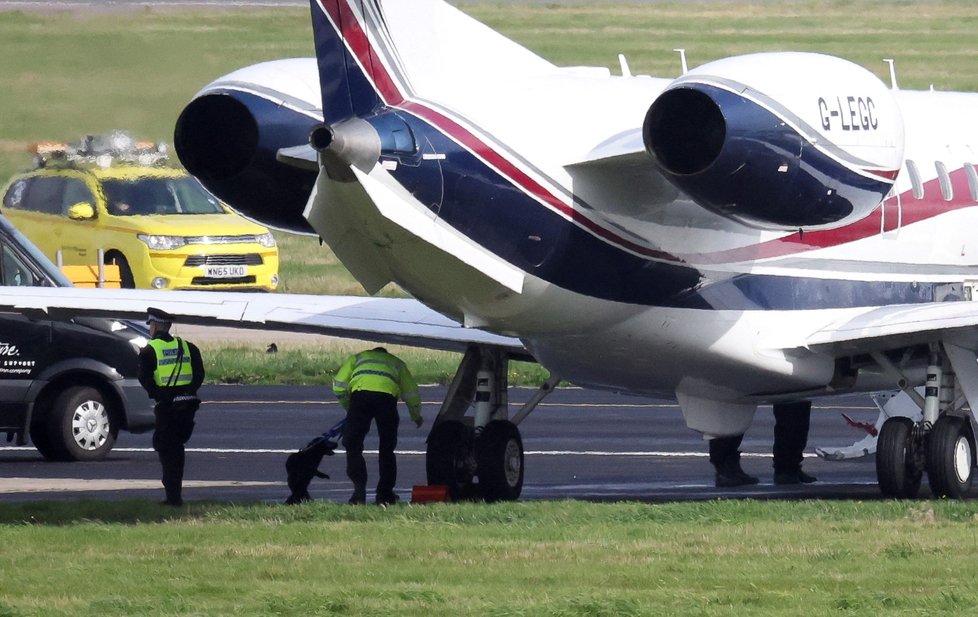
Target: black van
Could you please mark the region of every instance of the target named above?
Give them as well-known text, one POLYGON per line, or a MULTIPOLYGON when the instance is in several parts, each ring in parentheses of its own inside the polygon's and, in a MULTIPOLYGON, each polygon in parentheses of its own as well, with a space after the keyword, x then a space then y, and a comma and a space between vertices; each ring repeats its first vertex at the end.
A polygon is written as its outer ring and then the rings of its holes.
MULTIPOLYGON (((0 432, 19 445, 27 444, 27 434, 43 456, 58 460, 96 460, 104 458, 112 448, 121 429, 136 433, 150 431, 154 427, 153 404, 138 382, 138 352, 150 336, 146 327, 136 322, 96 318, 75 318, 66 322, 0 311, 0 432)), ((0 285, 9 287, 3 293, 16 293, 9 286, 72 286, 67 278, 22 234, 0 214, 0 285)))

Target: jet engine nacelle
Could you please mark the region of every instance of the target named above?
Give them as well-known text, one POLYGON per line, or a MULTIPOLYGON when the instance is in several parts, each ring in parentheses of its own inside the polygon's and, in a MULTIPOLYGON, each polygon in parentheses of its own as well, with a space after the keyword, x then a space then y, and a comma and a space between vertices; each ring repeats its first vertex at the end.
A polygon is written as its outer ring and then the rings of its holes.
POLYGON ((205 87, 182 111, 175 126, 174 145, 181 163, 215 195, 246 216, 271 227, 302 233, 313 232, 302 214, 318 173, 318 165, 306 170, 280 161, 276 157, 278 150, 308 143, 310 131, 323 121, 315 59, 290 59, 253 65, 220 78, 205 87))
POLYGON ((704 208, 755 226, 774 229, 829 228, 845 225, 871 214, 892 187, 903 160, 904 129, 899 107, 890 90, 874 74, 844 59, 809 53, 763 53, 724 59, 698 67, 672 82, 656 99, 646 114, 643 130, 644 145, 665 177, 704 208))

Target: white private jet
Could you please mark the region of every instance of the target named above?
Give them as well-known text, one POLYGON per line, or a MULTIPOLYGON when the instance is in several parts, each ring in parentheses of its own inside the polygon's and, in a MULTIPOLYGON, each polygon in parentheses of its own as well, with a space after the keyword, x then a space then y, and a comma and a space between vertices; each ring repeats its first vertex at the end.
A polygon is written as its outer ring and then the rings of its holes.
MULTIPOLYGON (((506 359, 530 355, 556 376, 541 388, 541 397, 559 376, 582 386, 677 397, 689 427, 712 437, 744 433, 760 404, 785 405, 839 393, 903 390, 920 409, 920 419, 895 415, 881 425, 876 451, 879 484, 884 495, 913 497, 926 470, 933 494, 959 497, 971 490, 977 437, 970 409, 978 400, 978 304, 972 302, 978 280, 978 199, 976 94, 902 91, 846 60, 812 53, 762 53, 713 61, 672 79, 612 74, 606 69, 557 67, 439 0, 312 0, 311 6, 317 58, 272 61, 237 70, 205 86, 182 112, 175 130, 175 148, 187 169, 240 212, 271 226, 321 235, 369 293, 393 280, 420 301, 212 297, 211 303, 239 302, 232 311, 245 323, 293 327, 420 344, 435 340, 412 328, 418 314, 434 328, 441 317, 439 346, 468 349, 428 440, 428 481, 447 484, 460 495, 476 483, 488 499, 516 499, 523 484, 523 452, 518 426, 533 404, 510 417, 506 402, 506 359)), ((207 322, 227 319, 166 294, 124 292, 107 308, 103 290, 7 297, 4 301, 21 309, 141 311, 148 303, 207 322)))

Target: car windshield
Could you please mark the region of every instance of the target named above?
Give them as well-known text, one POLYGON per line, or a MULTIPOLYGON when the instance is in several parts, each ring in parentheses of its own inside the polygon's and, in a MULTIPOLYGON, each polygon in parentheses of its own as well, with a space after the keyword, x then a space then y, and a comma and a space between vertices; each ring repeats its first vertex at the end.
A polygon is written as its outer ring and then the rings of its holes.
POLYGON ((208 193, 192 176, 167 178, 147 177, 129 180, 115 179, 105 179, 102 184, 110 213, 116 215, 160 215, 183 214, 211 214, 224 212, 217 199, 208 193))

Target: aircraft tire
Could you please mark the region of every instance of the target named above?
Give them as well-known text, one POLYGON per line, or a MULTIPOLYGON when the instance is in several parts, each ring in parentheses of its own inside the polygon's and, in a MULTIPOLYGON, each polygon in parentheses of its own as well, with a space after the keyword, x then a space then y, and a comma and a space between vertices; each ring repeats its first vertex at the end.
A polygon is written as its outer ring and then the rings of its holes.
POLYGON ((879 487, 884 496, 902 499, 911 499, 917 496, 921 484, 922 472, 914 465, 913 446, 913 421, 904 417, 892 417, 885 422, 881 428, 878 438, 876 456, 876 468, 879 487))
POLYGON ((960 417, 944 415, 938 419, 928 437, 926 465, 930 487, 934 497, 964 498, 971 489, 974 475, 973 460, 973 445, 967 432, 964 420, 960 417))
POLYGON ((427 481, 429 485, 443 485, 448 486, 450 497, 454 500, 467 497, 472 493, 474 472, 470 463, 471 455, 471 440, 468 427, 457 421, 442 421, 433 427, 427 439, 426 464, 427 481))
POLYGON ((485 500, 489 502, 500 501, 512 501, 518 499, 521 493, 524 477, 524 452, 521 438, 517 426, 508 421, 493 421, 486 426, 479 440, 478 447, 478 468, 479 484, 485 500))

